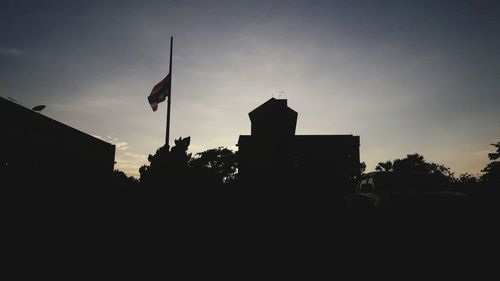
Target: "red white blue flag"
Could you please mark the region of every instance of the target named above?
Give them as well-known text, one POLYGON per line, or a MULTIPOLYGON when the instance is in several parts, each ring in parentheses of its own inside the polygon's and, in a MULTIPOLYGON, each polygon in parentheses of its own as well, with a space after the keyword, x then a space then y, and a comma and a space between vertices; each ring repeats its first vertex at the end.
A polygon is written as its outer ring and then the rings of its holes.
POLYGON ((170 97, 171 87, 171 77, 170 72, 166 77, 153 87, 153 88, 148 98, 149 103, 153 111, 156 111, 158 107, 158 104, 164 101, 165 101, 166 97, 170 97))

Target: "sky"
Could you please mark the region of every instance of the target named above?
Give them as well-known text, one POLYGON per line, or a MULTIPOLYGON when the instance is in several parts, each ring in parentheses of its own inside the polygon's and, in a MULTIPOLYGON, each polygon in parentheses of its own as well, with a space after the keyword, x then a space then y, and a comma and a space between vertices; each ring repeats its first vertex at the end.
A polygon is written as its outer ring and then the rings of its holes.
POLYGON ((500 1, 310 1, 46 1, 0 0, 0 96, 13 98, 26 107, 42 104, 47 105, 42 114, 116 145, 116 168, 136 177, 140 166, 147 163, 147 156, 165 143, 166 102, 154 113, 146 100, 152 87, 168 73, 170 35, 174 37, 172 84, 171 139, 191 136, 190 153, 222 146, 235 150, 239 135, 250 134, 249 112, 272 97, 287 98, 289 107, 299 112, 296 134, 353 134, 361 137, 360 155, 370 172, 378 162, 400 158, 412 153, 421 153, 427 160, 449 166, 457 175, 463 173, 478 174, 488 162, 487 154, 492 151, 491 143, 500 141, 500 1))

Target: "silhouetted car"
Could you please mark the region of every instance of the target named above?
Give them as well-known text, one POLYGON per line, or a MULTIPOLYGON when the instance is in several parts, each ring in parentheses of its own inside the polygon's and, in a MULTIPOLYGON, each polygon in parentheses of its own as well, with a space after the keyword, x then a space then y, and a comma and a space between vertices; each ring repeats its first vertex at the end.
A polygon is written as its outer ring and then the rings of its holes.
POLYGON ((468 196, 462 193, 450 191, 451 189, 444 178, 438 175, 415 173, 381 172, 371 172, 360 177, 355 187, 354 193, 345 196, 348 208, 358 209, 369 208, 398 208, 421 209, 447 209, 459 207, 465 207, 468 203, 468 196))

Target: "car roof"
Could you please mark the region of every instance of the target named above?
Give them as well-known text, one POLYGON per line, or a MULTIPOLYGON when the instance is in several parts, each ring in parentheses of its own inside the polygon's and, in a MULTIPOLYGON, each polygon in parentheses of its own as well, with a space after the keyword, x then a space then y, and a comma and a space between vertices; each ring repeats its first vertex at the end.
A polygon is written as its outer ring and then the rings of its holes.
POLYGON ((435 174, 424 173, 420 172, 409 172, 391 171, 375 171, 367 173, 361 175, 361 177, 373 176, 380 175, 418 175, 431 176, 435 176, 435 174))

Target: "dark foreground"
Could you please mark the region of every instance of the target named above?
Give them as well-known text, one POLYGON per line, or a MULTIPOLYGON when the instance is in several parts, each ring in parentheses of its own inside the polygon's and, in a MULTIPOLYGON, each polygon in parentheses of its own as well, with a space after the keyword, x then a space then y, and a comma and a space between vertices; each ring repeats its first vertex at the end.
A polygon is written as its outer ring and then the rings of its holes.
POLYGON ((34 227, 38 230, 82 226, 88 230, 96 228, 114 231, 114 227, 131 227, 130 232, 138 231, 142 232, 148 229, 172 233, 173 228, 178 230, 202 227, 225 229, 248 228, 255 230, 265 228, 277 230, 281 228, 295 228, 294 233, 316 229, 329 229, 336 233, 346 233, 355 228, 392 229, 405 226, 412 227, 440 227, 449 223, 454 225, 467 227, 469 223, 480 223, 499 214, 499 197, 492 193, 476 194, 470 195, 459 204, 421 202, 381 208, 348 206, 345 194, 321 192, 303 192, 298 189, 276 192, 257 192, 246 189, 231 188, 211 189, 204 191, 192 189, 188 192, 167 192, 160 190, 138 188, 120 190, 92 189, 70 189, 65 187, 54 189, 42 188, 38 189, 18 188, 4 189, 1 203, 5 220, 20 227, 34 227))
MULTIPOLYGON (((379 263, 425 275, 429 264, 442 269, 444 261, 457 266, 465 261, 468 266, 473 258, 492 250, 492 244, 484 241, 494 241, 498 209, 474 203, 463 209, 348 210, 340 197, 334 198, 312 194, 270 194, 264 195, 230 191, 188 194, 171 194, 156 191, 134 190, 107 193, 81 192, 45 192, 14 193, 2 197, 4 255, 8 257, 6 265, 22 276, 34 270, 38 276, 114 277, 132 274, 142 279, 149 278, 149 274, 164 278, 177 276, 192 277, 199 275, 230 278, 249 277, 253 278, 294 276, 302 279, 319 278, 359 274, 368 269, 359 267, 360 259, 367 259, 370 267, 379 263)), ((388 274, 394 270, 383 267, 388 274)))

